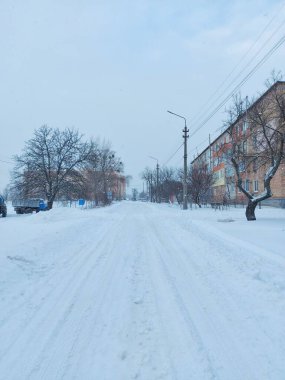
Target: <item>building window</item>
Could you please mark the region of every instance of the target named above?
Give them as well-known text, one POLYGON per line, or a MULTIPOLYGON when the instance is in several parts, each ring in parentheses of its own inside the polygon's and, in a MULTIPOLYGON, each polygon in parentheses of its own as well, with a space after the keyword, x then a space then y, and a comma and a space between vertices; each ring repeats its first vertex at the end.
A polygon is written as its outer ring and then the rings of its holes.
POLYGON ((250 185, 250 181, 247 179, 245 182, 245 190, 248 191, 249 191, 250 185))
POLYGON ((247 143, 245 140, 243 143, 243 153, 247 153, 247 143))
POLYGON ((226 166, 225 171, 226 176, 228 177, 232 177, 234 174, 234 170, 232 166, 226 166))
POLYGON ((259 185, 258 180, 254 180, 254 192, 258 192, 259 190, 259 185))
POLYGON ((245 164, 242 160, 242 162, 240 162, 238 166, 239 166, 239 170, 240 172, 244 172, 245 170, 245 164))
POLYGON ((252 136, 252 142, 254 150, 255 149, 257 149, 257 136, 255 135, 252 136))
POLYGON ((237 151, 239 155, 242 154, 241 145, 242 144, 237 144, 237 151))

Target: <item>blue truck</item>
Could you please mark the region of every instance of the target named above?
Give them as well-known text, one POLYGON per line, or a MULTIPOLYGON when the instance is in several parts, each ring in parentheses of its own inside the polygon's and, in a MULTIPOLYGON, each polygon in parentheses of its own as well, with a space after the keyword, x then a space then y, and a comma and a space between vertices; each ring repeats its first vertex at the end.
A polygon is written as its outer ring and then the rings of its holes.
POLYGON ((47 210, 47 206, 46 202, 42 199, 38 198, 34 198, 32 199, 16 199, 12 201, 12 205, 17 214, 23 214, 35 212, 43 211, 47 210))

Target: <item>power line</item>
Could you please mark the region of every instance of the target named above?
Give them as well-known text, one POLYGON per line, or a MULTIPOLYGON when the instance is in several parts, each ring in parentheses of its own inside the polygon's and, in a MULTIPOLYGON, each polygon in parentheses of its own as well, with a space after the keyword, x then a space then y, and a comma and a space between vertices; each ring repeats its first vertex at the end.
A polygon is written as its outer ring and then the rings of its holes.
POLYGON ((259 54, 267 44, 272 38, 277 31, 285 24, 285 19, 277 28, 274 32, 266 41, 260 48, 257 52, 251 59, 243 68, 234 78, 227 86, 224 90, 222 94, 219 95, 217 99, 213 100, 215 101, 211 103, 211 105, 215 104, 217 100, 219 100, 224 94, 226 90, 227 90, 233 85, 249 66, 250 65, 251 65, 254 60, 259 54))
POLYGON ((168 159, 168 160, 165 161, 165 163, 163 163, 163 166, 166 166, 169 161, 175 156, 184 144, 184 141, 178 148, 168 159))
POLYGON ((210 102, 213 97, 217 94, 234 72, 240 65, 252 50, 255 46, 259 40, 268 28, 285 6, 285 1, 281 7, 274 16, 273 16, 269 22, 258 36, 254 42, 246 52, 241 59, 237 64, 226 77, 214 92, 208 99, 206 103, 202 107, 198 113, 191 122, 195 122, 199 117, 204 109, 209 108, 219 99, 223 96, 224 92, 236 81, 245 70, 253 61, 263 49, 267 44, 280 29, 284 24, 285 20, 276 28, 270 36, 263 44, 260 48, 244 67, 235 77, 230 83, 224 90, 222 94, 216 99, 214 101, 210 102))
MULTIPOLYGON (((285 41, 285 36, 283 36, 263 57, 253 68, 243 79, 233 90, 213 111, 190 135, 190 137, 194 136, 197 131, 201 129, 222 107, 238 90, 257 70, 260 66, 266 62, 270 57, 285 41)), ((182 143, 178 148, 169 158, 163 165, 165 166, 177 153, 180 150, 184 143, 182 143)), ((195 147, 197 150, 197 147, 203 144, 206 140, 206 139, 201 143, 195 147)), ((220 127, 215 130, 216 133, 220 128, 220 127)))
POLYGON ((265 63, 270 57, 285 41, 285 36, 283 36, 263 57, 253 68, 243 79, 239 84, 235 86, 235 87, 229 95, 227 95, 225 99, 217 106, 214 109, 198 126, 190 135, 192 137, 194 136, 196 132, 202 128, 226 103, 242 86, 253 75, 261 65, 265 63))

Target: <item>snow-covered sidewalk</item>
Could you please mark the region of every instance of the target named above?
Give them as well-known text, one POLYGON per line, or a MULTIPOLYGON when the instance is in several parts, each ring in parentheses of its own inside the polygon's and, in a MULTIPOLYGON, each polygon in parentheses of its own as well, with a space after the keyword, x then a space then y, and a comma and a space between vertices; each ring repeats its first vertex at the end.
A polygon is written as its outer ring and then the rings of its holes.
POLYGON ((0 291, 0 380, 33 379, 91 379, 147 379, 226 379, 255 380, 285 379, 285 251, 285 211, 272 209, 257 210, 257 222, 246 222, 243 209, 216 211, 209 209, 182 211, 174 207, 136 202, 126 202, 103 209, 85 210, 58 208, 48 212, 31 215, 11 216, 1 220, 0 291))

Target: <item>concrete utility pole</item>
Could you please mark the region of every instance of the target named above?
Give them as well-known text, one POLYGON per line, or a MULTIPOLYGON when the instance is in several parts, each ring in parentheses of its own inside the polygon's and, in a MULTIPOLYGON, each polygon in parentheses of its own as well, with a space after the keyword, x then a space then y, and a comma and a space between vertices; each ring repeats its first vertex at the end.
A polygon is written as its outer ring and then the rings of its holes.
POLYGON ((157 203, 160 203, 160 198, 159 183, 159 165, 157 161, 156 171, 157 171, 156 175, 157 179, 156 183, 157 181, 157 203))
POLYGON ((153 200, 152 184, 152 174, 150 174, 150 186, 149 190, 150 196, 150 202, 154 201, 153 200))
POLYGON ((154 160, 156 160, 157 163, 156 168, 156 203, 160 203, 159 185, 159 168, 158 159, 152 156, 150 156, 148 157, 154 160))
POLYGON ((180 118, 184 119, 185 125, 184 129, 183 129, 184 149, 184 167, 183 186, 183 210, 185 210, 188 208, 187 197, 187 140, 189 137, 188 132, 190 131, 187 128, 186 118, 173 112, 168 110, 167 112, 180 118))

